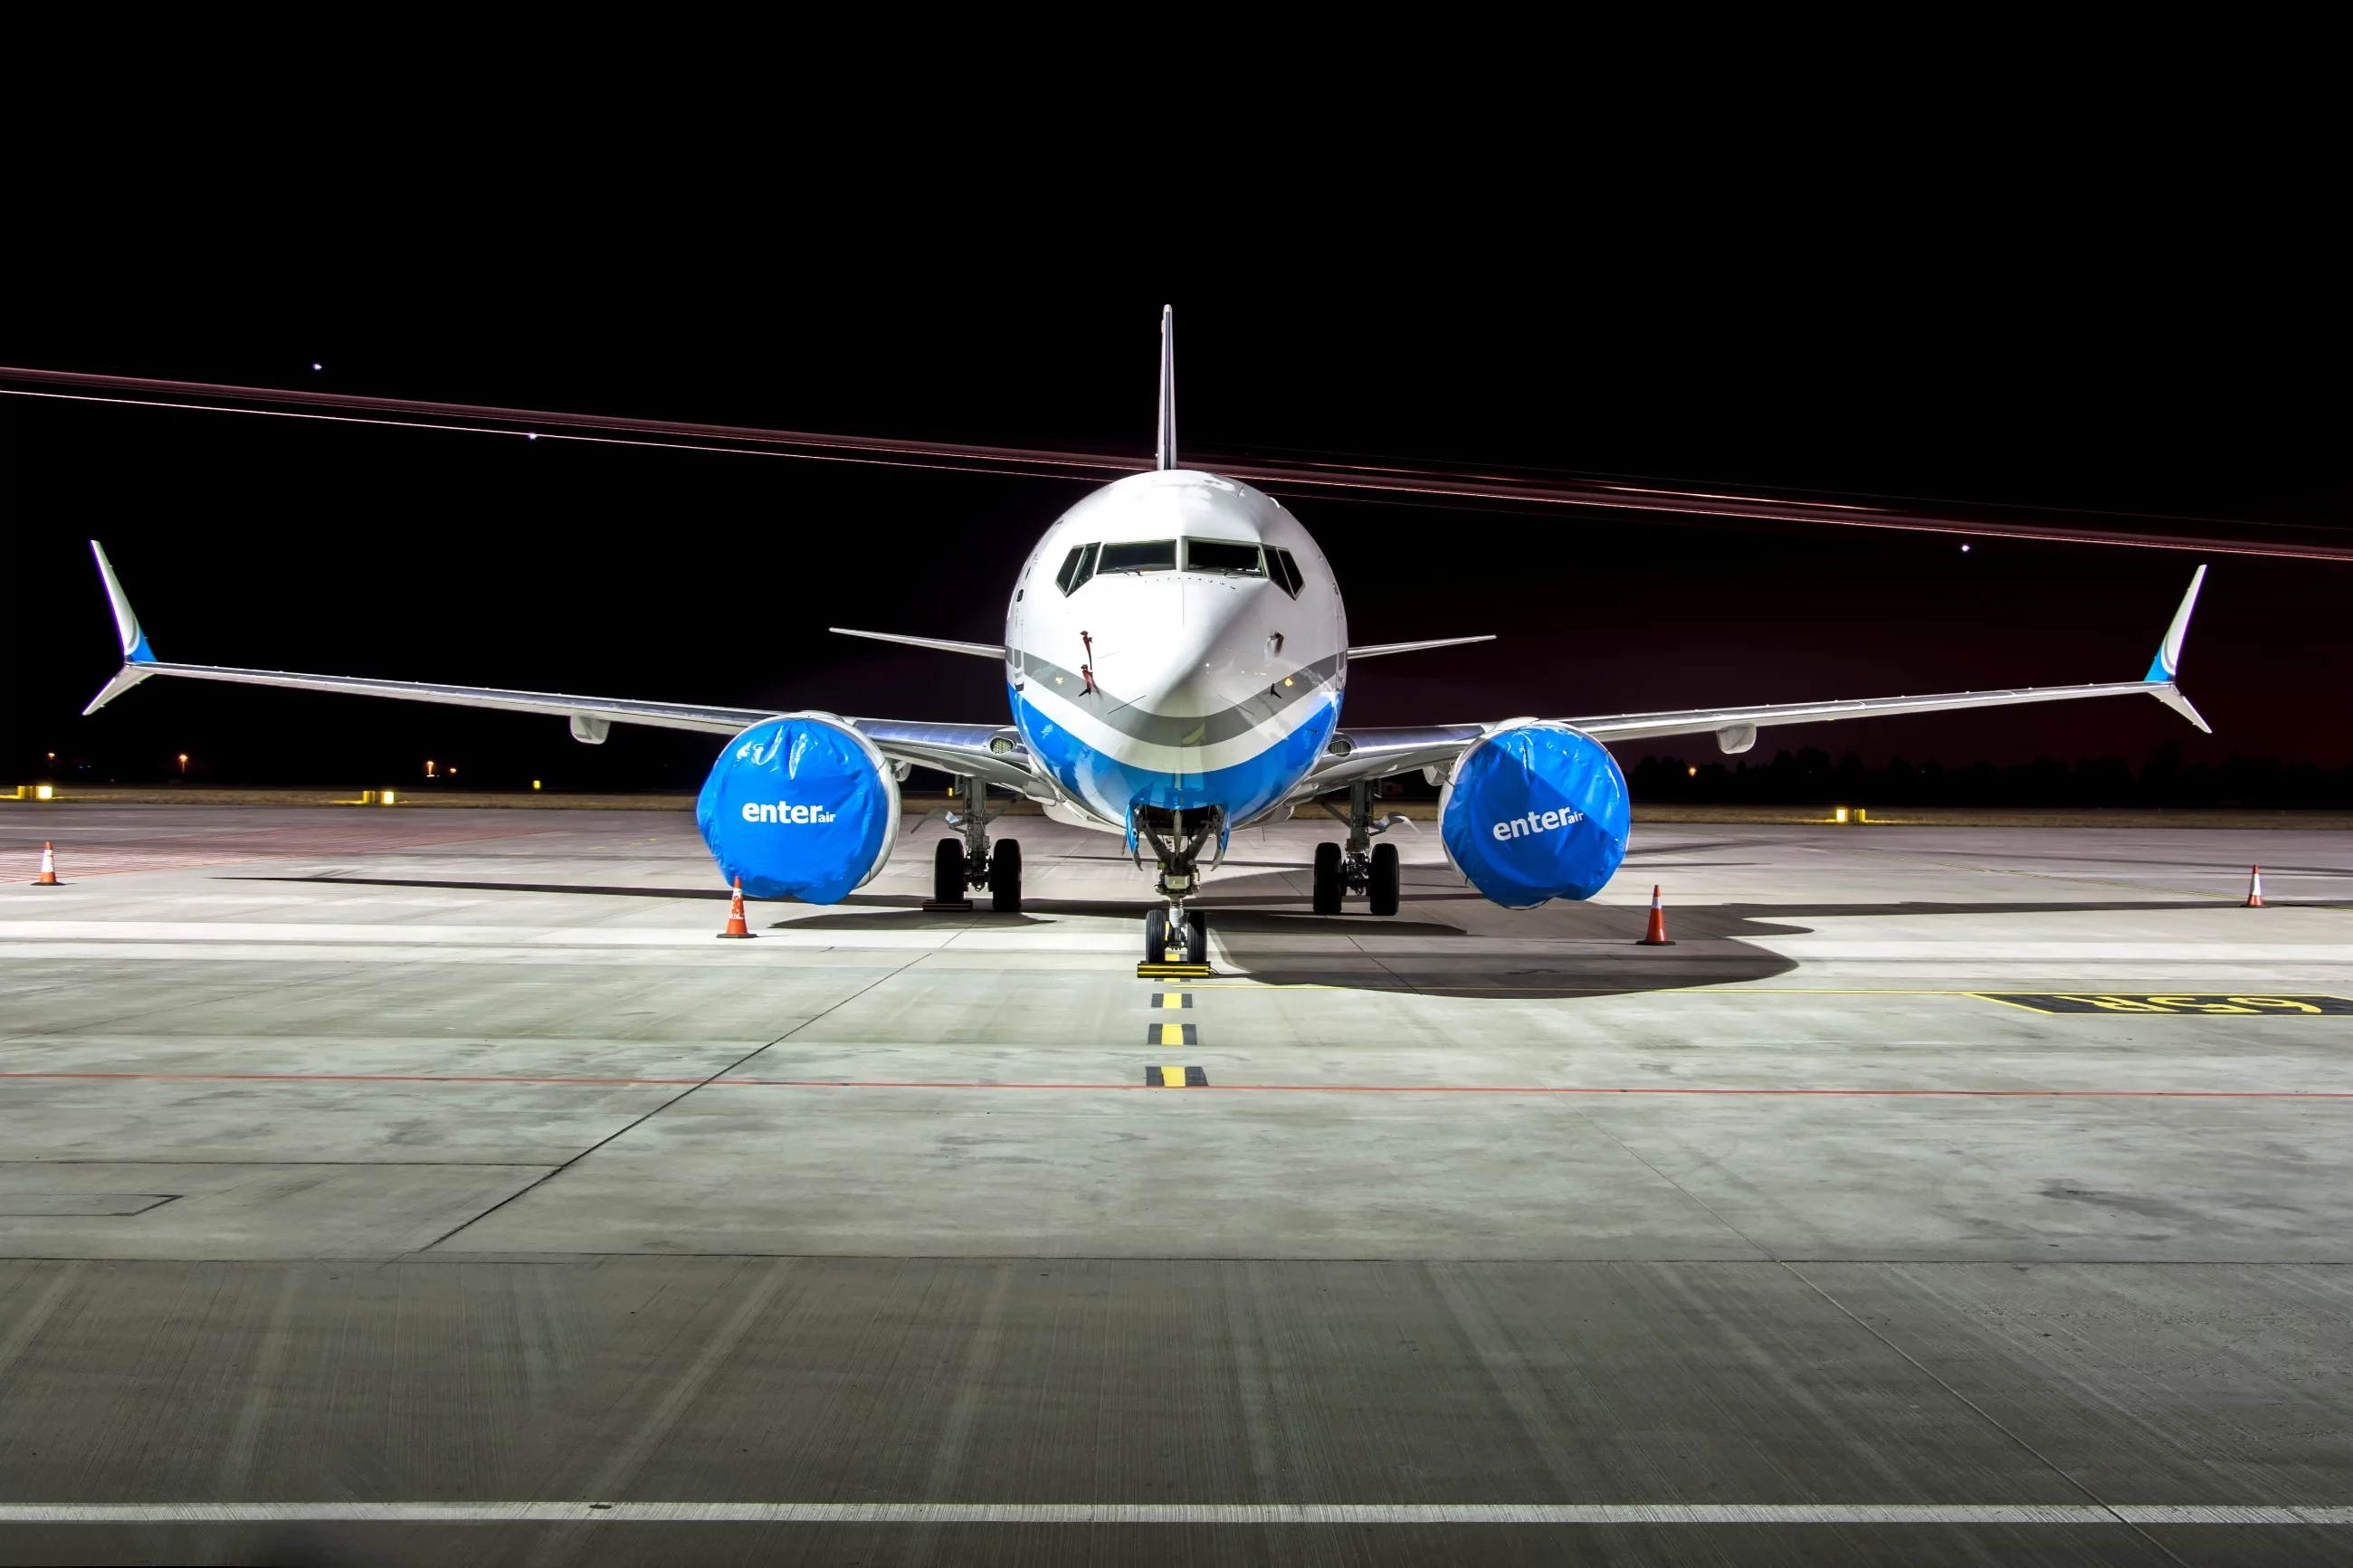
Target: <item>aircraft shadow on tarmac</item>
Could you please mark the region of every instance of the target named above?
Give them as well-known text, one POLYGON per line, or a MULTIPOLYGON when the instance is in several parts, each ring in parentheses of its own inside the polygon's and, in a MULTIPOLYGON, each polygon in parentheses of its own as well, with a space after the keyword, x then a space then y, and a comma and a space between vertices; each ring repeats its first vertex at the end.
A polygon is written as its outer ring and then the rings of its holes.
MULTIPOLYGON (((1290 872, 1219 878, 1206 882, 1198 901, 1232 967, 1267 983, 1507 999, 1573 998, 1751 983, 1788 973, 1799 963, 1746 939, 1811 933, 1808 921, 1865 917, 2171 911, 2238 906, 2235 899, 1982 901, 1725 903, 1669 908, 1669 948, 1639 946, 1646 913, 1640 906, 1556 901, 1532 911, 1503 911, 1470 889, 1408 886, 1408 917, 1318 916, 1304 909, 1304 867, 1290 872)), ((914 895, 854 894, 844 908, 774 921, 768 929, 874 931, 1021 929, 1071 916, 1141 921, 1154 900, 1026 899, 1021 912, 931 910, 914 895)), ((246 878, 234 879, 464 890, 725 900, 727 889, 335 876, 246 878)))

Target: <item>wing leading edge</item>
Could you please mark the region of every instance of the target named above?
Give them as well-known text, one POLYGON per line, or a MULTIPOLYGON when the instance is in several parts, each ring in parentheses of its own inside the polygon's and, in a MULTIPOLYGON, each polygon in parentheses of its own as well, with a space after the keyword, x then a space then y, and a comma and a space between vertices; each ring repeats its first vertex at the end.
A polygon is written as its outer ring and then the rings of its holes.
MULTIPOLYGON (((152 677, 175 677, 564 717, 571 721, 575 739, 600 742, 608 724, 617 722, 728 736, 782 711, 322 674, 174 663, 157 659, 101 546, 91 542, 123 646, 124 664, 83 710, 92 714, 128 689, 152 677)), ((849 718, 889 759, 979 777, 993 784, 1028 795, 1043 791, 1016 732, 997 726, 849 718)))
MULTIPOLYGON (((2207 567, 2197 569, 2147 675, 2138 680, 1866 699, 1577 717, 1557 721, 1605 742, 1712 732, 1725 753, 1745 752, 1754 745, 1759 730, 1775 725, 2134 695, 2153 696, 2207 733, 2211 729, 2174 683, 2181 649, 2207 567)), ((1473 741, 1504 726, 1473 724, 1345 731, 1345 751, 1335 745, 1298 793, 1314 795, 1362 779, 1388 776, 1424 767, 1443 767, 1473 741)))

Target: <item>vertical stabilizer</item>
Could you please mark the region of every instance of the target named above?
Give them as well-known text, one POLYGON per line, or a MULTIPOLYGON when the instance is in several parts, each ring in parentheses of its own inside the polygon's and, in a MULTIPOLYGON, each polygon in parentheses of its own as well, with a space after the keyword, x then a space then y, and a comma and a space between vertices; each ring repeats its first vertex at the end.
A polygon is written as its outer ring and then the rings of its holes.
POLYGON ((1165 304, 1161 327, 1162 343, 1156 455, 1156 468, 1162 471, 1176 467, 1176 427, 1173 357, 1173 307, 1165 304))

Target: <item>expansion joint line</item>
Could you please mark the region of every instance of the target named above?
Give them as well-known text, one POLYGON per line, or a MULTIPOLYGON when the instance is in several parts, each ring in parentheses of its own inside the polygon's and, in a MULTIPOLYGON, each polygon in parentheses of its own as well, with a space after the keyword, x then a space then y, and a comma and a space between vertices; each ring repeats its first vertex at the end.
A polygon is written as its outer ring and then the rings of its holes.
POLYGON ((2181 1565, 2184 1561, 2151 1535, 2144 1525, 2117 1512, 2081 1480, 1838 1300, 1790 1263, 1747 1235, 1701 1197, 1667 1174, 1580 1107, 1577 1113, 1609 1140, 1733 1234, 1910 1366, 1954 1400, 2088 1500, 2136 1533, 2166 1560, 2181 1565))
POLYGON ((2075 883, 2141 893, 2153 892, 2168 893, 2203 904, 2212 904, 2217 895, 2200 890, 2155 886, 2078 873, 2036 871, 2021 868, 1978 866, 1965 861, 1907 854, 1874 847, 1858 844, 1840 847, 1850 854, 1872 856, 1910 864, 1928 866, 1999 877, 2012 877, 2065 883, 2075 883))
POLYGON ((2081 1479, 1928 1367, 1886 1334, 1860 1316, 1788 1261, 1776 1257, 1775 1263, 1842 1316, 1880 1342, 1973 1414, 2092 1503, 2128 1528, 2167 1561, 2187 1567, 2185 1561, 2155 1537, 2144 1524, 2116 1510, 2081 1479))
POLYGON ((759 1056, 918 963, 930 954, 921 952, 814 1014, 782 1035, 754 1048, 687 1087, 578 1152, 505 1198, 465 1220, 431 1241, 406 1255, 412 1258, 437 1248, 459 1234, 530 1194, 594 1153, 632 1131, 694 1093, 739 1070, 759 1056))

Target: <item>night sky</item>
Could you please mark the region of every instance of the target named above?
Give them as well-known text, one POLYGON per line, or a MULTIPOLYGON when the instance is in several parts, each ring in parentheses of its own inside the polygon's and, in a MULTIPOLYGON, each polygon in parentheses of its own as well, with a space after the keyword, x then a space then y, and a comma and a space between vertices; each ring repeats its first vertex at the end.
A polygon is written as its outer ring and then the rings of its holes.
MULTIPOLYGON (((1921 214, 1808 215, 1729 240, 1708 214, 1638 237, 1544 225, 1380 241, 1253 220, 1244 203, 1168 247, 1093 226, 879 236, 843 247, 819 222, 688 226, 523 215, 491 232, 450 221, 272 247, 232 207, 211 213, 206 264, 156 272, 94 251, 55 258, 40 300, 0 328, 0 363, 1030 447, 1151 449, 1158 307, 1176 306, 1180 443, 1196 450, 1385 457, 2231 520, 2348 543, 2344 308, 2309 234, 2165 235, 2096 205, 1961 232, 1921 214)), ((162 658, 640 697, 998 722, 1004 701, 994 665, 827 636, 828 623, 995 642, 1017 564, 1082 484, 0 397, 11 653, 0 699, 0 779, 37 777, 47 751, 123 781, 164 776, 182 750, 215 782, 399 783, 434 756, 484 784, 691 787, 712 741, 618 727, 605 748, 575 746, 554 720, 156 680, 80 719, 118 658, 86 538, 103 539, 162 658)), ((1479 720, 2138 677, 2199 555, 1943 537, 1301 499, 1290 500, 1338 569, 1356 642, 1496 632, 1500 642, 1359 666, 1345 714, 1355 724, 1479 720)), ((2127 700, 1767 731, 1755 760, 1802 745, 1941 762, 2255 754, 2337 767, 2353 760, 2344 676, 2353 647, 2353 565, 2215 556, 2180 679, 2218 731, 2207 740, 2155 702, 2127 700)), ((1620 748, 1629 766, 1649 751, 1714 754, 1704 739, 1620 748)))

